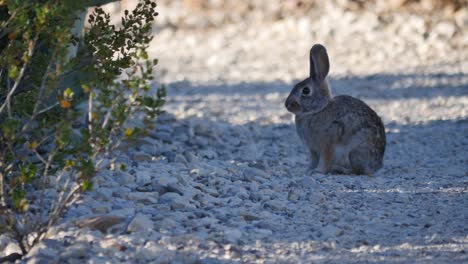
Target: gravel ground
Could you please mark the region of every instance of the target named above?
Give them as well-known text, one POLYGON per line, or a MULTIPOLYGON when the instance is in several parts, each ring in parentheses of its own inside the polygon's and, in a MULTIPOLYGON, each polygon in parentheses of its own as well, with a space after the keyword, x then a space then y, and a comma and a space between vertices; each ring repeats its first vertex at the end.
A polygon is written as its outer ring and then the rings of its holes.
MULTIPOLYGON (((387 21, 368 11, 347 11, 330 5, 320 17, 308 16, 271 21, 241 21, 208 28, 194 26, 205 21, 192 21, 190 26, 176 28, 167 26, 181 11, 175 7, 161 7, 162 18, 151 50, 160 60, 158 79, 169 86, 167 113, 157 120, 158 129, 139 142, 122 147, 117 160, 129 163, 129 172, 103 171, 96 180, 96 188, 86 196, 49 232, 48 238, 32 250, 24 260, 34 263, 84 263, 152 262, 157 263, 348 263, 362 262, 401 263, 468 263, 467 195, 468 191, 468 19, 460 12, 455 20, 428 20, 424 17, 400 13, 391 14, 387 21), (331 84, 334 94, 347 94, 363 99, 381 116, 386 126, 387 144, 383 168, 373 177, 336 175, 306 174, 306 151, 296 135, 292 117, 282 105, 292 85, 308 73, 308 54, 311 44, 322 42, 328 49, 331 62, 331 84)), ((0 252, 8 253, 19 251, 4 238, 0 240, 0 252)))

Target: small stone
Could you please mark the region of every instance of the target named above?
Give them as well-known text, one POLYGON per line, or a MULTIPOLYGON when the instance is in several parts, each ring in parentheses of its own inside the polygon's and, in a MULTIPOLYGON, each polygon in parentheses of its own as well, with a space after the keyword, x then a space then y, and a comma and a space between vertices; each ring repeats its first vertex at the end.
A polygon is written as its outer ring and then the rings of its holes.
POLYGON ((92 207, 93 212, 96 213, 104 214, 109 212, 111 210, 110 206, 104 205, 94 204, 92 207))
POLYGON ((189 206, 189 202, 187 198, 184 197, 177 193, 173 192, 167 192, 160 197, 160 202, 163 203, 169 204, 173 210, 176 209, 180 209, 189 206))
POLYGON ((81 258, 85 257, 90 250, 90 248, 89 244, 81 242, 78 242, 64 249, 64 251, 60 254, 60 258, 65 260, 75 258, 81 258))
POLYGON ((5 247, 4 251, 4 255, 7 256, 14 253, 18 253, 21 254, 21 250, 19 246, 16 243, 12 242, 5 247))
POLYGON ((139 186, 137 186, 135 190, 139 192, 152 192, 154 191, 154 187, 153 189, 152 185, 148 184, 147 185, 139 186))
POLYGON ((96 195, 97 193, 98 198, 101 198, 103 200, 108 201, 112 199, 113 189, 111 188, 102 187, 100 188, 95 189, 96 195))
POLYGON ((76 225, 81 228, 87 227, 92 230, 98 230, 102 232, 102 233, 106 233, 108 229, 115 225, 122 223, 125 219, 126 218, 118 216, 112 215, 105 215, 101 216, 94 217, 78 220, 76 221, 76 225))
POLYGON ((173 230, 178 226, 178 223, 174 220, 169 218, 165 218, 161 220, 155 222, 155 229, 160 231, 173 230))
POLYGON ((152 183, 153 190, 157 192, 161 195, 167 192, 175 192, 181 195, 183 195, 182 188, 177 184, 179 180, 175 177, 171 175, 161 175, 157 177, 156 178, 152 183))
POLYGON ((127 227, 127 231, 132 232, 148 230, 152 230, 154 226, 153 223, 149 217, 143 214, 137 214, 127 227))
POLYGON ((272 201, 268 201, 265 203, 265 207, 268 208, 272 209, 274 211, 282 211, 286 210, 286 206, 284 202, 277 200, 270 200, 272 201))
POLYGON ((327 238, 341 236, 343 233, 343 231, 339 228, 332 224, 329 224, 319 230, 323 233, 321 234, 327 238))
POLYGON ((135 254, 135 255, 139 260, 150 261, 160 256, 165 254, 167 250, 163 247, 153 241, 150 241, 146 243, 144 247, 142 247, 138 248, 136 253, 135 254))
POLYGON ((149 135, 151 138, 158 139, 165 143, 169 143, 169 144, 173 142, 172 137, 170 133, 165 131, 153 131, 155 132, 150 132, 149 135))
POLYGON ((90 264, 105 264, 110 263, 109 259, 108 259, 104 257, 96 256, 90 257, 92 258, 88 260, 88 262, 90 264))
POLYGON ((127 197, 129 200, 133 200, 133 201, 142 203, 146 205, 151 204, 155 204, 157 203, 159 194, 156 192, 132 192, 127 195, 127 197))
POLYGON ((436 25, 435 25, 430 34, 431 38, 435 38, 439 37, 446 38, 450 38, 455 34, 456 30, 456 26, 452 23, 447 21, 442 21, 444 22, 440 22, 436 25))
POLYGON ((122 209, 117 208, 113 210, 108 214, 111 214, 117 216, 121 216, 121 217, 125 216, 134 215, 135 213, 135 208, 120 208, 122 209))
POLYGON ((262 219, 258 216, 252 213, 245 212, 247 213, 241 213, 241 215, 244 219, 246 221, 252 221, 258 220, 262 219))
POLYGON ((230 243, 237 244, 241 238, 242 237, 242 233, 240 230, 236 229, 229 229, 224 231, 224 239, 230 243))
POLYGON ((141 162, 151 162, 152 160, 152 156, 143 152, 138 152, 134 154, 133 159, 134 161, 141 162))
POLYGON ((145 185, 151 183, 152 177, 152 173, 149 171, 144 170, 142 171, 138 171, 136 175, 136 182, 141 185, 145 185))
POLYGON ((161 154, 167 158, 168 162, 173 162, 175 161, 176 153, 172 151, 165 151, 161 153, 161 154))
POLYGON ((56 240, 50 239, 44 239, 31 249, 28 253, 29 258, 26 259, 26 263, 58 263, 59 259, 57 254, 57 250, 59 250, 63 247, 63 243, 56 240))
POLYGON ((188 164, 188 162, 184 156, 180 154, 177 154, 175 157, 174 162, 182 163, 184 164, 188 164))
POLYGON ((300 196, 299 192, 295 190, 290 190, 288 193, 288 200, 291 201, 295 201, 299 200, 300 196))
POLYGON ((59 257, 55 254, 57 253, 51 254, 45 254, 41 252, 41 253, 38 254, 26 259, 25 262, 25 263, 30 264, 52 264, 59 263, 59 257))
POLYGON ((135 180, 135 176, 130 173, 126 172, 122 172, 115 176, 117 183, 118 181, 119 185, 123 185, 127 184, 134 183, 136 179, 135 180))
POLYGON ((184 151, 184 155, 187 161, 191 163, 196 162, 198 162, 199 161, 197 157, 198 156, 196 156, 191 152, 186 151, 185 153, 184 151))
POLYGON ((244 167, 242 171, 243 171, 243 174, 246 180, 251 181, 255 180, 255 177, 258 176, 264 178, 269 178, 269 175, 264 171, 260 169, 251 167, 244 167))
POLYGON ((261 236, 270 236, 274 233, 270 230, 268 229, 264 229, 258 228, 260 229, 254 229, 253 232, 261 236))
POLYGON ((218 154, 214 151, 211 149, 208 149, 200 151, 200 156, 204 157, 208 159, 216 159, 218 156, 218 154))

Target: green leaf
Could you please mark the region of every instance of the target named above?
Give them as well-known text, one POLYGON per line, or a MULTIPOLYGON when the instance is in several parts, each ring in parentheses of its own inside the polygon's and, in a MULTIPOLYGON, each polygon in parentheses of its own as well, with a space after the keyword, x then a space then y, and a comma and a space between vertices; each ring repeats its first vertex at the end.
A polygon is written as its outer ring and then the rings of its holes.
POLYGON ((73 90, 69 87, 66 89, 65 90, 63 94, 64 98, 68 99, 72 99, 74 95, 74 94, 73 90))
POLYGON ((19 72, 18 67, 15 65, 11 65, 9 70, 8 75, 11 79, 16 79, 17 75, 18 77, 19 72))
POLYGON ((86 180, 84 182, 83 180, 81 187, 82 191, 89 191, 91 190, 93 186, 93 182, 89 180, 90 181, 86 180))
POLYGON ((37 173, 37 166, 34 164, 30 162, 29 164, 20 168, 20 179, 22 183, 31 183, 36 175, 37 173))

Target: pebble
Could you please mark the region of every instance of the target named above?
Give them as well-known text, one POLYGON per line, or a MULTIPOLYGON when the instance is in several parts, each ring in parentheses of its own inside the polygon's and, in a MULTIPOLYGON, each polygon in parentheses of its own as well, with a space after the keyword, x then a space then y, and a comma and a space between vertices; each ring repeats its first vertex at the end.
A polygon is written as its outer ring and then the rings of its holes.
POLYGON ((128 199, 133 201, 142 203, 147 205, 150 204, 155 204, 158 202, 158 198, 159 194, 156 192, 131 192, 133 193, 129 193, 127 196, 128 199))
POLYGON ((137 162, 151 162, 152 160, 152 156, 148 154, 142 152, 138 152, 133 155, 133 160, 137 162))
POLYGON ((190 207, 190 203, 188 199, 185 197, 180 195, 180 194, 173 192, 168 192, 161 195, 160 199, 159 199, 161 203, 165 203, 169 205, 170 205, 173 210, 181 209, 186 207, 190 207))
POLYGON ((127 231, 131 232, 144 231, 153 229, 154 225, 151 219, 151 218, 146 215, 142 214, 137 214, 130 223, 127 228, 127 231))
POLYGON ((64 251, 60 253, 60 259, 62 260, 66 260, 76 258, 82 258, 86 257, 89 252, 90 245, 88 243, 82 242, 78 242, 65 248, 64 251))
POLYGON ((224 238, 226 241, 230 243, 235 244, 239 243, 240 240, 242 236, 242 232, 240 230, 236 229, 228 229, 224 231, 224 238))
POLYGON ((76 225, 80 227, 81 228, 86 227, 91 229, 92 230, 98 230, 102 232, 102 233, 106 233, 108 229, 117 224, 122 223, 125 219, 126 218, 116 215, 101 215, 103 216, 99 216, 83 219, 76 221, 76 225))
POLYGON ((143 185, 151 183, 152 179, 152 174, 150 171, 142 170, 141 170, 136 173, 136 182, 141 185, 143 185))

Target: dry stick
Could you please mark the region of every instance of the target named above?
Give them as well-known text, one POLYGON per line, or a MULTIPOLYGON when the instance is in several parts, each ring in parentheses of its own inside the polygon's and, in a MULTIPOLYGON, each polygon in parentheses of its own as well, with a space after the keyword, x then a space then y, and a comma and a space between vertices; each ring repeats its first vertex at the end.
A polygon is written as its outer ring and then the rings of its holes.
POLYGON ((82 186, 78 185, 72 190, 70 192, 63 202, 62 200, 61 204, 59 204, 51 215, 49 219, 48 224, 46 228, 49 229, 56 221, 67 205, 71 202, 72 202, 72 198, 76 198, 75 199, 79 196, 76 194, 80 191, 81 187, 82 186))
MULTIPOLYGON (((5 208, 7 207, 5 199, 5 192, 4 179, 6 176, 3 169, 1 170, 0 171, 0 207, 5 208)), ((4 159, 4 158, 6 150, 3 150, 1 155, 0 158, 2 159, 0 159, 2 162, 4 159)), ((4 166, 3 162, 0 165, 0 169, 1 168, 4 166)))
POLYGON ((92 105, 93 99, 93 93, 94 92, 90 91, 88 101, 88 128, 89 134, 92 134, 92 119, 93 121, 92 115, 93 103, 92 105))
POLYGON ((45 89, 49 74, 50 69, 52 65, 53 58, 55 57, 55 51, 49 62, 43 77, 41 81, 41 84, 39 88, 39 93, 38 93, 36 102, 34 107, 33 112, 27 123, 22 127, 21 133, 25 133, 32 121, 36 119, 37 115, 39 114, 38 110, 41 103, 42 103, 42 99, 45 89))
POLYGON ((17 78, 13 87, 9 92, 3 104, 0 108, 0 114, 2 113, 6 106, 10 103, 11 99, 12 96, 18 87, 23 77, 28 64, 29 64, 31 58, 38 38, 37 34, 33 40, 29 42, 27 55, 27 59, 24 63, 17 78))
MULTIPOLYGON (((47 160, 46 160, 38 153, 36 149, 32 150, 40 160, 45 165, 43 174, 42 175, 42 180, 41 184, 43 185, 42 188, 46 187, 45 186, 48 175, 49 170, 53 160, 57 152, 56 151, 52 151, 48 156, 47 160)), ((38 242, 41 235, 42 226, 45 224, 40 221, 36 221, 29 230, 38 230, 37 232, 38 232, 36 237, 32 242, 30 246, 32 247, 34 245, 38 242)), ((40 200, 36 202, 43 208, 45 208, 44 203, 45 197, 46 196, 41 194, 39 199, 40 200)), ((42 140, 44 141, 48 138, 46 138, 42 140)), ((27 222, 31 222, 33 220, 31 220, 27 222)), ((28 234, 32 232, 28 231, 28 234)))
MULTIPOLYGON (((7 105, 7 110, 9 119, 10 118, 12 118, 11 109, 11 103, 10 101, 6 101, 7 105)), ((10 80, 8 79, 5 81, 7 82, 8 90, 9 92, 11 88, 10 80)))
POLYGON ((59 105, 59 103, 54 103, 56 104, 53 104, 43 109, 38 111, 37 115, 43 114, 44 113, 59 105))

